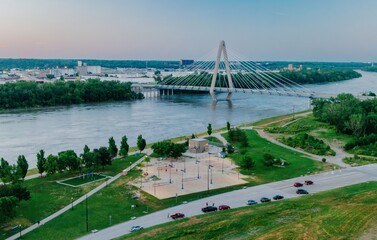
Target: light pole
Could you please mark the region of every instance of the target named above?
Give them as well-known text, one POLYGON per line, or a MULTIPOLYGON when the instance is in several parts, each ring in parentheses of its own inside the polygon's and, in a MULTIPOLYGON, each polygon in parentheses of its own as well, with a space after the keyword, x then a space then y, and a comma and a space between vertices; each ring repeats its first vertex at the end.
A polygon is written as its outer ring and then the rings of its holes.
POLYGON ((224 158, 222 158, 222 175, 224 172, 224 158))
POLYGON ((185 173, 184 168, 182 171, 181 169, 182 175, 182 185, 181 189, 184 189, 183 181, 184 171, 185 173))
POLYGON ((199 171, 199 167, 200 163, 199 165, 200 161, 198 160, 196 160, 196 163, 198 167, 198 173, 197 178, 199 179, 200 178, 199 171))
POLYGON ((186 168, 185 159, 184 160, 184 167, 183 171, 186 172, 186 168))
POLYGON ((211 184, 213 184, 212 177, 212 167, 214 166, 210 165, 209 164, 209 169, 211 173, 210 185, 211 184))
POLYGON ((170 176, 169 183, 171 184, 172 183, 171 174, 172 164, 167 165, 169 166, 170 170, 170 176))
POLYGON ((73 197, 71 197, 71 210, 73 210, 73 197))
POLYGON ((142 185, 142 173, 140 176, 140 188, 144 187, 142 185))
POLYGON ((209 192, 209 175, 210 165, 208 165, 207 174, 207 195, 209 192))
POLYGON ((21 227, 22 227, 20 223, 19 225, 19 229, 20 239, 21 237, 21 231, 22 231, 21 227))
POLYGON ((110 227, 112 222, 111 219, 112 221, 112 216, 110 214, 109 219, 110 225, 110 227))
POLYGON ((159 165, 160 161, 158 160, 157 162, 158 166, 157 167, 158 173, 158 177, 160 177, 160 170, 159 165))

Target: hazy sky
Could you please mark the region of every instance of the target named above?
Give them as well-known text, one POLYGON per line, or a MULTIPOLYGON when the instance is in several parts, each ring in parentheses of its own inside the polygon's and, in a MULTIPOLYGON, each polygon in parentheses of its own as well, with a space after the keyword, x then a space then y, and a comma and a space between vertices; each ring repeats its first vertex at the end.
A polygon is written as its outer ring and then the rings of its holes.
POLYGON ((220 40, 225 40, 228 47, 252 60, 365 61, 377 61, 377 0, 218 0, 0 0, 0 58, 86 58, 109 59, 175 59, 187 58, 198 59, 217 47, 220 40))

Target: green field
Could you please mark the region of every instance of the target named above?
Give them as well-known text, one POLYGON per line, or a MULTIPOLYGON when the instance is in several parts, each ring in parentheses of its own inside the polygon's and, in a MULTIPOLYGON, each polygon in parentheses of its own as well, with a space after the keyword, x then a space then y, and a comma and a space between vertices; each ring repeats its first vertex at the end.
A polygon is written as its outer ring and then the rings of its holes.
MULTIPOLYGON (((249 147, 245 149, 242 149, 238 152, 229 155, 237 164, 240 163, 244 155, 248 155, 252 157, 255 162, 255 166, 253 170, 241 170, 241 173, 253 176, 249 180, 251 184, 271 182, 295 177, 308 174, 312 174, 318 172, 331 169, 331 165, 310 159, 302 154, 274 144, 260 137, 256 131, 252 130, 245 130, 248 138, 249 147), (284 159, 289 165, 282 167, 266 167, 263 162, 263 156, 266 152, 278 158, 284 159)), ((223 135, 227 138, 227 134, 223 135)))
MULTIPOLYGON (((51 176, 24 181, 23 185, 27 187, 31 194, 31 199, 27 201, 21 201, 19 206, 16 209, 16 217, 0 227, 0 239, 4 239, 15 233, 9 229, 13 226, 20 224, 25 227, 29 226, 57 211, 67 205, 73 200, 77 199, 94 188, 102 183, 103 181, 96 182, 87 184, 83 186, 74 188, 69 186, 58 184, 56 181, 76 176, 78 173, 65 173, 61 174, 58 174, 51 176)), ((112 165, 105 168, 101 173, 113 176, 130 165, 132 163, 138 160, 142 156, 130 156, 125 159, 127 160, 121 159, 113 160, 112 165)))
POLYGON ((76 177, 61 181, 58 181, 58 183, 68 185, 75 186, 79 186, 93 182, 103 179, 108 178, 108 176, 103 175, 94 173, 92 174, 86 174, 76 177))
POLYGON ((362 236, 373 240, 377 233, 377 182, 369 182, 311 195, 298 198, 251 206, 212 213, 171 222, 127 235, 118 239, 267 239, 357 239, 362 236))

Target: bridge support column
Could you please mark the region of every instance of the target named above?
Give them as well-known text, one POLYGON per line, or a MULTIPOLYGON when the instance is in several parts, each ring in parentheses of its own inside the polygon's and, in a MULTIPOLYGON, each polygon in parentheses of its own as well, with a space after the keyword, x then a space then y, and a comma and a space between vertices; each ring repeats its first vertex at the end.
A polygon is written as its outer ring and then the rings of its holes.
POLYGON ((215 65, 212 78, 210 90, 210 93, 214 101, 218 101, 217 100, 214 89, 216 84, 216 81, 218 73, 221 56, 222 52, 223 53, 226 72, 228 78, 228 82, 229 90, 226 100, 230 101, 234 87, 231 74, 229 65, 227 52, 226 48, 225 41, 220 41, 220 42, 215 65))

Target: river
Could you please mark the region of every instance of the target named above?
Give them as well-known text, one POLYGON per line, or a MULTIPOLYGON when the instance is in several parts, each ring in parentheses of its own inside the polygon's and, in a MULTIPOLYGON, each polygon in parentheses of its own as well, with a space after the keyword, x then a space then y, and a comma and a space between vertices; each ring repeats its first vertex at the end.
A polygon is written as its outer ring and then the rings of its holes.
MULTIPOLYGON (((29 167, 36 167, 36 154, 41 149, 45 150, 46 154, 56 154, 61 151, 73 148, 79 155, 86 143, 91 149, 103 146, 107 146, 109 137, 114 136, 118 146, 122 136, 127 135, 129 144, 134 147, 138 135, 142 134, 148 143, 183 135, 206 131, 208 123, 212 124, 213 128, 225 127, 227 120, 233 125, 254 121, 268 117, 304 110, 308 108, 308 99, 304 98, 264 95, 256 95, 245 93, 235 93, 231 103, 221 100, 214 106, 209 95, 183 95, 165 96, 161 98, 152 98, 131 102, 122 102, 81 105, 66 107, 58 107, 25 111, 13 111, 0 114, 0 156, 12 163, 16 162, 18 155, 24 154, 29 163, 29 167)), ((377 73, 361 72, 363 76, 359 78, 335 83, 308 85, 306 87, 316 92, 325 93, 335 93, 348 92, 356 94, 366 90, 377 92, 377 73)), ((219 95, 218 99, 225 99, 225 95, 219 95)))

